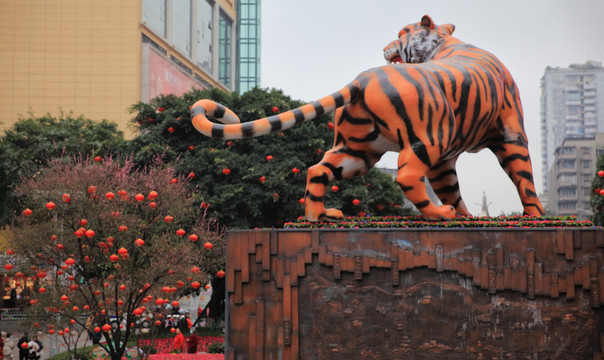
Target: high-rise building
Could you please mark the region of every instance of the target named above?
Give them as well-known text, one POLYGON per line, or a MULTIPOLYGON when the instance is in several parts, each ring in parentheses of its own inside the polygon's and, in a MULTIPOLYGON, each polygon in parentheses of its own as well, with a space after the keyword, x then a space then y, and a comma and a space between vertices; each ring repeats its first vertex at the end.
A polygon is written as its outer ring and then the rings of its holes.
POLYGON ((594 138, 596 133, 604 133, 604 69, 601 63, 591 61, 581 65, 572 65, 568 68, 547 68, 541 80, 541 127, 542 181, 544 189, 548 189, 548 175, 552 167, 556 150, 567 138, 594 138))
MULTIPOLYGON (((107 119, 115 122, 130 136, 127 125, 133 115, 127 110, 138 101, 147 101, 160 94, 181 94, 193 88, 215 87, 229 91, 237 90, 237 53, 241 51, 236 37, 238 20, 235 0, 19 0, 0 0, 0 131, 7 129, 17 121, 20 115, 27 116, 31 111, 36 117, 49 113, 56 116, 63 112, 71 112, 95 120, 107 119)), ((259 1, 241 1, 240 9, 246 13, 246 19, 256 18, 256 23, 241 22, 241 26, 246 26, 246 45, 250 46, 253 36, 259 37, 259 1)), ((259 50, 255 48, 257 56, 254 60, 259 64, 259 50)), ((247 55, 240 58, 251 63, 247 55)), ((239 76, 247 82, 248 76, 239 76)))
POLYGON ((604 133, 596 133, 594 137, 567 138, 556 148, 548 177, 548 200, 546 209, 549 215, 575 215, 581 220, 588 220, 592 213, 590 202, 591 183, 596 171, 597 158, 604 153, 604 133))

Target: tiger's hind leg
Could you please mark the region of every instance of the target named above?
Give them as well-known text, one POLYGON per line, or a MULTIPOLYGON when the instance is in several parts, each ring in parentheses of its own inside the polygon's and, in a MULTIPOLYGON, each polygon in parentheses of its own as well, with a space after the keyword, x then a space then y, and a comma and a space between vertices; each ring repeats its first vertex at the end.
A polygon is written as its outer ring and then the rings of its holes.
POLYGON ((456 211, 453 205, 447 204, 438 206, 431 201, 427 193, 426 185, 424 180, 429 171, 429 167, 417 157, 413 153, 411 150, 404 150, 399 153, 398 166, 397 182, 403 191, 408 200, 412 202, 426 220, 435 220, 450 219, 455 217, 456 211))
POLYGON ((324 198, 328 184, 334 180, 346 179, 351 177, 364 175, 377 160, 372 160, 368 164, 367 160, 355 155, 359 152, 352 151, 344 146, 338 146, 326 152, 321 162, 309 168, 307 174, 307 181, 305 197, 305 216, 307 220, 312 222, 321 221, 337 221, 343 219, 343 212, 337 209, 326 209, 324 205, 324 198))
POLYGON ((523 206, 525 215, 538 216, 543 216, 545 212, 536 192, 533 177, 532 166, 528 146, 528 141, 523 126, 522 109, 515 84, 508 84, 506 91, 506 100, 500 114, 500 127, 501 141, 488 147, 497 157, 500 164, 515 185, 523 206))
POLYGON ((458 158, 443 161, 432 167, 428 172, 428 179, 435 193, 444 205, 451 205, 455 208, 457 215, 470 216, 470 214, 461 196, 455 165, 458 158))

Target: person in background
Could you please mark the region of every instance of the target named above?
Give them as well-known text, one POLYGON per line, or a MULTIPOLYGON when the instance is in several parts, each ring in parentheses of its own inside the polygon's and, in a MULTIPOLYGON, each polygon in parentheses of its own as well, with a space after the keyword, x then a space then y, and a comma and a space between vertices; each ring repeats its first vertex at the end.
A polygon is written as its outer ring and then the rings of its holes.
POLYGON ((40 358, 40 351, 41 351, 43 347, 41 343, 36 335, 34 335, 32 339, 28 344, 29 349, 29 353, 28 358, 31 360, 39 360, 40 358))
POLYGON ((18 341, 17 345, 19 352, 19 360, 26 360, 28 359, 29 351, 28 346, 29 340, 28 333, 24 333, 24 334, 18 341))
POLYGON ((16 360, 17 358, 15 353, 16 351, 16 345, 10 333, 2 332, 1 335, 4 341, 4 359, 7 360, 16 360))
POLYGON ((194 331, 193 331, 191 335, 186 339, 187 345, 187 352, 190 354, 196 354, 198 350, 198 345, 200 340, 199 335, 198 337, 194 331))
POLYGON ((176 335, 174 339, 173 348, 173 352, 176 353, 181 353, 184 343, 184 337, 180 329, 177 327, 175 331, 176 335))

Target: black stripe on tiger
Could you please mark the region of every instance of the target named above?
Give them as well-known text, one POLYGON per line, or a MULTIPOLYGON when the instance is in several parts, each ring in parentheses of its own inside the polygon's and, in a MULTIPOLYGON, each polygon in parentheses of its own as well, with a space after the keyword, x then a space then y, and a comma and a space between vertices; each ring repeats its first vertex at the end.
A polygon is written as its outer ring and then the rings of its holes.
POLYGON ((459 184, 457 181, 455 184, 442 187, 437 189, 433 189, 436 194, 451 193, 459 191, 459 184))
POLYGON ((309 179, 309 182, 317 184, 321 184, 327 186, 329 182, 329 181, 328 177, 326 173, 324 173, 319 176, 315 176, 309 179))
MULTIPOLYGON (((425 145, 414 132, 414 126, 406 111, 406 108, 402 98, 397 96, 398 97, 389 97, 390 102, 394 107, 399 117, 404 121, 410 143, 414 152, 419 159, 430 168, 431 166, 431 162, 425 145)), ((397 91, 389 80, 387 82, 387 76, 382 76, 379 81, 386 94, 395 94, 397 91)), ((403 149, 400 133, 399 134, 399 144, 403 149)))
POLYGON ((220 104, 216 103, 216 109, 214 112, 213 116, 218 119, 223 118, 226 111, 225 106, 224 106, 220 104))
POLYGON ((523 160, 521 161, 527 162, 530 160, 529 156, 524 156, 520 154, 513 154, 503 159, 500 163, 502 168, 506 168, 508 163, 512 161, 519 160, 523 160))
POLYGON ((431 204, 430 200, 424 200, 426 201, 417 202, 419 203, 414 203, 414 206, 419 210, 420 210, 425 207, 431 204))
POLYGON ((436 182, 443 179, 443 178, 447 176, 452 175, 456 176, 457 174, 455 169, 453 168, 454 169, 449 169, 441 172, 436 176, 432 178, 429 178, 429 181, 432 182, 436 182))
POLYGON ((204 115, 206 114, 206 110, 201 106, 197 106, 191 109, 191 119, 197 116, 198 115, 204 115))
POLYGON ((271 131, 277 131, 282 129, 283 122, 282 121, 278 116, 270 116, 268 119, 269 122, 271 126, 271 131))
POLYGON ((300 109, 301 108, 297 108, 293 110, 293 112, 296 124, 302 123, 305 119, 304 114, 300 109))
POLYGON ((245 138, 249 138, 254 136, 254 123, 252 122, 247 122, 242 124, 241 125, 241 132, 243 137, 245 138))
POLYGON ((317 202, 322 202, 324 201, 324 197, 320 196, 316 196, 311 193, 307 190, 305 194, 305 198, 307 198, 312 201, 317 202))
POLYGON ((325 112, 323 107, 318 101, 314 101, 312 104, 315 110, 316 117, 323 115, 325 112))
POLYGON ((224 126, 222 125, 214 124, 212 127, 212 138, 224 138, 224 126))

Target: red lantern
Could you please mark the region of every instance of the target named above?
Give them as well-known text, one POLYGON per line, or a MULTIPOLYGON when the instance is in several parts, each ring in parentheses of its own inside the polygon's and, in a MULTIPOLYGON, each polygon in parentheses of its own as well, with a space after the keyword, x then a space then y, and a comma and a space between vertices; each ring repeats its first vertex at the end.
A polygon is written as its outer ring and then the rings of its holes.
POLYGON ((158 197, 158 193, 155 191, 151 191, 148 196, 149 201, 150 200, 154 200, 158 197))
POLYGON ((160 326, 161 325, 161 321, 160 320, 156 320, 155 322, 156 326, 160 326))
POLYGON ((37 275, 38 278, 42 279, 46 277, 47 273, 46 271, 41 270, 39 271, 38 271, 36 275, 37 275))
POLYGON ((170 331, 170 332, 175 333, 176 329, 175 331, 175 328, 171 328, 170 331))
POLYGON ((179 280, 176 282, 176 286, 180 288, 180 287, 184 286, 184 282, 181 280, 179 280))
POLYGON ((102 326, 102 330, 105 332, 107 332, 111 331, 111 325, 107 324, 106 324, 102 326))
POLYGON ((13 265, 9 263, 8 263, 4 265, 5 270, 9 271, 13 269, 13 265))
POLYGON ((115 262, 117 262, 119 260, 119 256, 115 254, 113 254, 109 257, 110 261, 115 262))
POLYGON ((333 130, 335 126, 334 125, 332 122, 329 122, 327 125, 330 130, 333 130))
POLYGON ((135 200, 139 201, 139 202, 143 201, 145 197, 143 196, 145 195, 138 193, 140 194, 135 195, 135 200))
POLYGON ((56 208, 56 204, 55 203, 51 201, 46 204, 46 208, 49 210, 52 210, 56 208))
POLYGON ((223 168, 225 169, 222 169, 222 173, 225 175, 229 175, 231 171, 231 170, 227 168, 223 168))
POLYGON ((7 255, 14 255, 16 253, 15 250, 11 249, 7 249, 6 252, 7 255))
POLYGON ((260 184, 261 183, 265 182, 266 178, 265 176, 261 176, 259 179, 260 184))
POLYGON ((305 203, 305 199, 304 198, 300 198, 299 201, 300 204, 304 204, 305 203))
POLYGON ((41 293, 47 292, 45 291, 47 290, 43 287, 41 287, 37 290, 41 293))
POLYGON ((94 328, 94 331, 98 333, 99 332, 101 331, 101 328, 97 326, 94 328))
POLYGON ((195 281, 191 283, 191 287, 194 289, 198 289, 199 288, 201 284, 199 282, 195 281))
POLYGON ((173 133, 175 132, 175 128, 174 127, 170 127, 167 129, 169 133, 173 133))
POLYGON ((25 216, 29 216, 33 214, 31 213, 33 213, 31 209, 27 208, 24 210, 23 210, 22 214, 25 216))
POLYGON ((195 242, 198 241, 199 238, 198 237, 196 234, 191 234, 189 237, 189 238, 191 242, 195 242))
POLYGON ((217 275, 218 278, 223 278, 225 276, 225 272, 223 270, 219 270, 216 275, 217 275))
POLYGON ((102 161, 102 157, 100 156, 95 156, 94 161, 96 162, 100 162, 102 161))
POLYGON ((273 160, 274 157, 271 155, 267 155, 266 158, 267 161, 269 161, 273 160))
POLYGON ((75 312, 79 311, 79 307, 75 306, 73 306, 72 311, 75 312))
POLYGON ((175 300, 171 303, 172 307, 177 307, 179 306, 179 302, 175 300))
POLYGON ((124 290, 126 289, 126 285, 122 284, 119 286, 119 289, 123 291, 124 290))
POLYGON ((331 188, 332 192, 337 192, 339 191, 339 187, 335 185, 334 184, 331 188))
POLYGON ((298 174, 300 171, 301 170, 295 167, 292 169, 292 171, 294 174, 298 174))
POLYGON ((186 231, 182 229, 178 229, 176 232, 177 235, 180 236, 184 236, 186 232, 184 232, 186 231))
POLYGON ((124 225, 120 225, 118 229, 118 231, 122 232, 126 232, 128 229, 128 227, 124 225))
POLYGON ((95 236, 95 232, 94 231, 89 229, 89 231, 88 229, 85 233, 86 237, 91 238, 95 236))
POLYGON ((164 221, 167 223, 171 223, 173 221, 173 217, 169 215, 167 215, 166 217, 165 215, 164 221))
POLYGON ((48 332, 49 334, 53 335, 55 332, 55 330, 53 329, 49 329, 48 332))
POLYGON ((74 236, 78 237, 76 238, 80 238, 84 235, 84 231, 78 229, 78 231, 77 229, 74 233, 74 236))
POLYGON ((599 170, 597 174, 599 177, 604 177, 604 170, 599 170))
POLYGON ((144 240, 143 240, 139 238, 140 239, 135 240, 134 244, 136 245, 134 246, 141 247, 145 244, 144 240))
POLYGON ((353 199, 352 202, 353 205, 358 206, 360 204, 360 200, 358 199, 353 199))
POLYGON ((204 245, 204 248, 207 249, 207 250, 212 249, 213 245, 212 243, 208 241, 208 243, 207 241, 204 245))
POLYGON ((68 296, 64 295, 63 295, 60 297, 61 301, 66 301, 68 300, 68 296))
POLYGON ((118 253, 123 256, 124 255, 128 254, 128 250, 127 249, 122 247, 123 248, 118 249, 118 253))
POLYGON ((206 290, 209 290, 211 286, 209 285, 211 284, 206 284, 205 287, 206 290))
POLYGON ((273 113, 275 113, 279 112, 279 108, 277 106, 273 106, 271 110, 272 110, 273 113))
POLYGON ((141 316, 143 312, 143 310, 139 308, 137 308, 133 310, 133 314, 137 316, 141 316))
POLYGON ((28 344, 27 342, 23 342, 21 345, 22 350, 23 349, 27 349, 28 348, 28 344))
POLYGON ((174 184, 178 183, 178 179, 174 178, 173 177, 170 181, 170 184, 174 184))
POLYGON ((65 260, 65 264, 69 266, 73 266, 75 264, 75 260, 72 258, 68 258, 65 260))
POLYGON ((69 194, 64 193, 62 196, 62 201, 65 203, 69 203, 71 198, 69 194))
POLYGON ((89 194, 92 195, 96 194, 96 186, 89 186, 88 191, 89 194))

